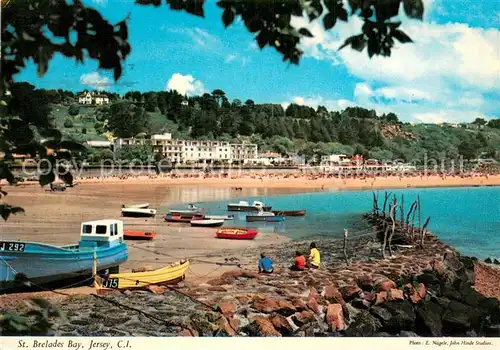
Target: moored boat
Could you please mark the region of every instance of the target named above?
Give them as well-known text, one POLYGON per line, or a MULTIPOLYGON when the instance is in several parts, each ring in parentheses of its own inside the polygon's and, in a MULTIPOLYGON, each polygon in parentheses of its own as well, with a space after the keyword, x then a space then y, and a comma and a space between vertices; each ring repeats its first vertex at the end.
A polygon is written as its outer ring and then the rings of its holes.
POLYGON ((274 213, 270 212, 259 212, 258 214, 254 215, 250 215, 246 216, 246 221, 249 222, 280 222, 285 220, 285 217, 282 215, 275 215, 274 213))
POLYGON ((217 230, 216 235, 217 238, 226 239, 249 240, 253 239, 257 236, 258 232, 257 230, 247 228, 231 227, 225 227, 217 230))
POLYGON ((11 289, 18 286, 14 281, 16 277, 29 280, 34 283, 41 284, 80 276, 91 275, 94 267, 94 253, 97 271, 109 269, 115 270, 128 259, 128 249, 123 236, 123 222, 119 220, 97 220, 99 221, 82 222, 81 227, 79 244, 64 246, 57 246, 43 243, 22 241, 0 241, 0 290, 11 289))
POLYGON ((132 230, 127 230, 125 231, 124 232, 124 237, 125 239, 134 240, 151 240, 155 238, 156 234, 155 232, 138 231, 132 230))
POLYGON ((148 208, 150 204, 148 203, 141 203, 139 204, 126 204, 122 205, 122 208, 129 208, 144 209, 148 208))
POLYGON ((233 220, 234 218, 234 216, 232 215, 205 215, 205 219, 220 220, 233 220))
POLYGON ((273 208, 270 206, 265 206, 263 202, 258 201, 254 201, 251 206, 247 201, 240 201, 237 203, 232 203, 228 204, 227 209, 229 211, 261 211, 261 210, 265 211, 269 211, 273 208))
POLYGON ((189 214, 193 214, 201 215, 203 214, 203 210, 202 208, 198 208, 195 204, 189 204, 187 207, 187 209, 173 209, 169 210, 169 214, 180 215, 189 214))
POLYGON ((122 208, 121 210, 122 216, 127 217, 153 217, 157 214, 155 209, 145 208, 122 208))
POLYGON ((110 274, 104 277, 96 276, 94 284, 98 294, 100 294, 110 290, 138 289, 142 289, 151 285, 173 284, 184 279, 186 270, 189 268, 189 260, 182 261, 163 268, 151 271, 110 274))
POLYGON ((203 219, 199 220, 193 220, 189 223, 191 223, 191 226, 202 227, 218 227, 223 225, 224 224, 224 220, 218 220, 206 219, 203 219))
POLYGON ((200 220, 204 219, 204 216, 202 215, 185 214, 183 215, 167 214, 164 219, 165 221, 170 222, 174 222, 189 223, 193 220, 200 220))
POLYGON ((272 213, 276 214, 274 215, 292 216, 303 216, 306 214, 306 210, 273 210, 272 213))

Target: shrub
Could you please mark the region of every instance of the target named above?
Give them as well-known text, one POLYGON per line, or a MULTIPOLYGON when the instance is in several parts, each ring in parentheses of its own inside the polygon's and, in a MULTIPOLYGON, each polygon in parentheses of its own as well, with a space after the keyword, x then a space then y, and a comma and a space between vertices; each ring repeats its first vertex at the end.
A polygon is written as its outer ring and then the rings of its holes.
POLYGON ((86 134, 87 133, 87 129, 86 128, 82 128, 81 132, 82 134, 86 134))
POLYGON ((64 127, 67 128, 71 128, 73 127, 73 123, 70 119, 66 119, 64 123, 64 127))
POLYGON ((71 116, 75 116, 79 114, 79 106, 74 104, 70 106, 68 112, 71 116))

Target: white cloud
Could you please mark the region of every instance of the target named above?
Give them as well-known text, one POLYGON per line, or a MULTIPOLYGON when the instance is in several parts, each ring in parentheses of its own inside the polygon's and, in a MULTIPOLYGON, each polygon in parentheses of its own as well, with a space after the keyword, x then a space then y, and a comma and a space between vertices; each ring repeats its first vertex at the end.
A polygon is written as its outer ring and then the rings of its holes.
POLYGON ((98 72, 95 72, 91 73, 83 74, 80 78, 80 83, 98 90, 102 90, 108 87, 112 84, 111 79, 101 76, 98 72))
POLYGON ((174 73, 168 81, 166 85, 166 90, 175 90, 183 95, 199 95, 203 94, 205 90, 202 82, 196 79, 191 75, 183 75, 179 73, 174 73))
POLYGON ((223 62, 227 64, 233 62, 239 62, 242 67, 246 65, 250 60, 250 58, 245 56, 241 56, 237 54, 228 54, 223 62))
POLYGON ((227 56, 225 60, 225 63, 229 63, 235 60, 238 56, 233 54, 231 54, 227 56))
MULTIPOLYGON (((310 24, 302 18, 292 18, 295 25, 308 28, 315 37, 302 39, 301 44, 305 56, 319 60, 329 60, 334 65, 342 63, 350 73, 365 82, 357 84, 353 92, 355 104, 380 111, 394 111, 404 120, 413 120, 468 121, 492 112, 496 111, 495 103, 485 99, 484 94, 498 91, 500 80, 500 31, 495 28, 475 28, 463 23, 454 23, 440 24, 404 19, 401 29, 413 39, 414 43, 396 45, 390 58, 378 57, 369 58, 366 50, 360 53, 348 48, 338 51, 344 40, 350 36, 361 32, 362 20, 353 16, 348 23, 338 22, 333 30, 325 31, 319 20, 310 24)), ((429 0, 425 2, 427 16, 430 11, 439 11, 439 7, 429 0)), ((335 100, 328 100, 332 105, 336 105, 335 100)))
POLYGON ((190 28, 189 27, 173 28, 163 26, 159 29, 170 31, 168 32, 174 33, 183 34, 187 36, 197 45, 203 48, 214 48, 221 45, 220 40, 215 36, 211 34, 207 31, 198 27, 190 28))

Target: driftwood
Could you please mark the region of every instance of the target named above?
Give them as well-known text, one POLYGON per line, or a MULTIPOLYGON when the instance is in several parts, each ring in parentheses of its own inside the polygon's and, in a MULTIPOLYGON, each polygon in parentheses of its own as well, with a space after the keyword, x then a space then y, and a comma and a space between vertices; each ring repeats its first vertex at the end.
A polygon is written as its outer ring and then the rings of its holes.
POLYGON ((375 192, 373 192, 373 211, 377 216, 379 212, 378 201, 378 195, 375 194, 375 192))
POLYGON ((385 196, 384 201, 382 213, 385 218, 385 212, 388 199, 389 198, 391 193, 389 193, 385 192, 385 196))
POLYGON ((424 242, 426 231, 426 229, 429 223, 430 219, 430 217, 428 217, 423 226, 421 234, 421 245, 422 249, 424 246, 424 242))
POLYGON ((397 205, 397 201, 394 197, 394 201, 391 206, 389 216, 391 220, 392 223, 391 228, 391 232, 388 239, 389 253, 391 257, 393 256, 392 245, 392 239, 394 235, 395 231, 396 223, 395 217, 397 205))
POLYGON ((344 239, 343 250, 344 258, 346 262, 347 265, 349 265, 349 261, 347 253, 347 244, 348 230, 346 229, 344 229, 344 239))
POLYGON ((400 212, 401 210, 401 219, 400 219, 403 230, 405 229, 405 221, 404 204, 404 194, 402 194, 401 199, 400 212))
POLYGON ((412 213, 415 208, 416 204, 417 206, 417 201, 414 201, 410 207, 410 208, 406 216, 406 226, 409 226, 410 222, 410 220, 409 219, 412 213))
POLYGON ((418 223, 419 233, 421 229, 421 206, 420 195, 417 196, 418 204, 418 223))
POLYGON ((386 224, 385 230, 384 231, 382 247, 382 255, 383 259, 386 259, 385 249, 387 244, 387 236, 389 229, 389 225, 386 224))

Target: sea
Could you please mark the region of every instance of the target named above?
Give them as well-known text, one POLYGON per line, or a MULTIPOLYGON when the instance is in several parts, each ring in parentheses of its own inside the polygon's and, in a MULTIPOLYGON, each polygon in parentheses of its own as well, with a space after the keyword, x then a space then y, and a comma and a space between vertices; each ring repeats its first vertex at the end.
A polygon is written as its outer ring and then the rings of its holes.
MULTIPOLYGON (((316 236, 343 237, 345 227, 351 237, 370 234, 370 229, 361 218, 363 214, 373 209, 373 193, 378 195, 379 207, 383 205, 385 190, 366 190, 362 191, 348 191, 320 192, 260 197, 244 197, 223 201, 195 203, 205 209, 206 214, 217 215, 234 215, 234 219, 225 222, 223 226, 239 226, 255 228, 262 232, 283 234, 293 239, 305 239, 316 236), (266 223, 246 222, 246 212, 227 212, 227 203, 237 203, 240 200, 251 201, 258 200, 272 206, 272 210, 290 210, 305 209, 308 213, 303 217, 286 217, 283 223, 266 223)), ((404 195, 405 213, 407 213, 412 202, 420 195, 421 207, 421 225, 430 217, 428 228, 444 242, 455 248, 461 253, 483 259, 488 257, 500 258, 500 187, 457 187, 453 188, 399 189, 386 190, 400 201, 404 195)))

